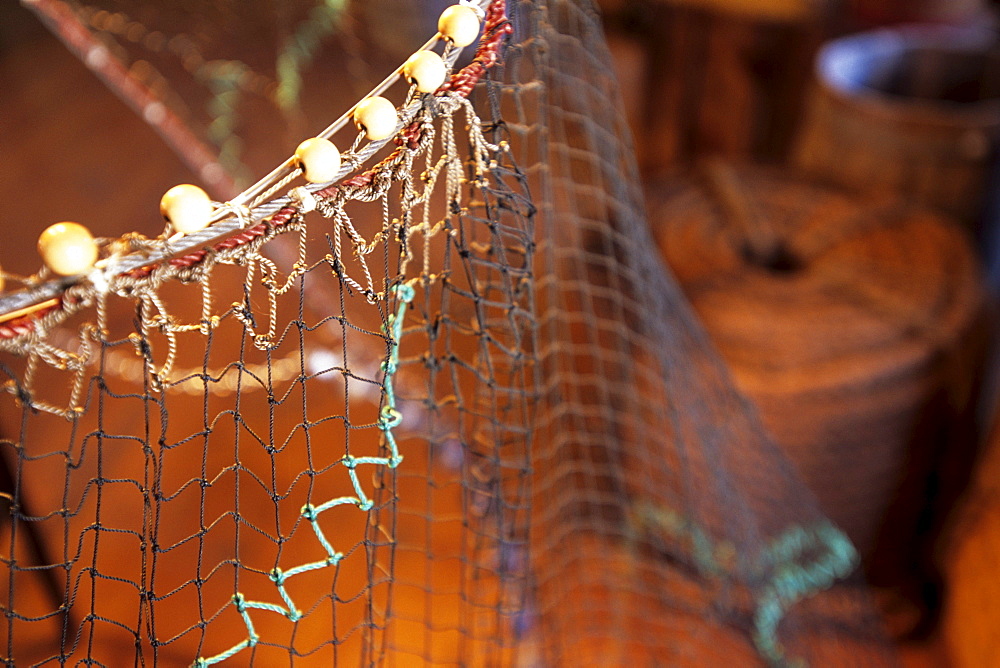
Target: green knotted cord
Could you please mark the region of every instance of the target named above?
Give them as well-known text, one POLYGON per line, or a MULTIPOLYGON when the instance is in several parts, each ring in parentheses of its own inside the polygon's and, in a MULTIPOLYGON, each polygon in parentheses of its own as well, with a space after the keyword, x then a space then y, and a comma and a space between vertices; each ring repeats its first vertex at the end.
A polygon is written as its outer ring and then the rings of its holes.
POLYGON ((233 598, 233 603, 243 619, 247 629, 247 639, 216 655, 206 658, 200 657, 193 664, 199 668, 214 665, 232 657, 245 649, 254 647, 259 640, 248 611, 254 609, 278 613, 293 622, 300 620, 302 615, 284 586, 289 578, 303 573, 337 565, 346 555, 335 550, 319 523, 319 516, 324 512, 340 505, 354 505, 366 513, 372 509, 373 503, 365 494, 356 470, 359 465, 371 465, 395 468, 403 461, 393 431, 401 422, 401 415, 397 409, 393 381, 399 363, 399 342, 402 336, 405 311, 416 294, 411 284, 397 285, 393 290, 398 298, 397 311, 389 316, 386 331, 390 337, 390 353, 383 365, 385 402, 380 412, 377 426, 383 431, 390 453, 390 457, 356 457, 346 454, 339 462, 347 471, 356 495, 336 498, 319 505, 307 504, 301 510, 302 517, 309 522, 320 544, 326 553, 326 558, 284 570, 276 567, 269 575, 285 605, 249 600, 238 591, 233 598))
MULTIPOLYGON (((798 668, 807 664, 804 660, 788 656, 778 637, 778 628, 788 611, 799 601, 831 587, 836 581, 849 575, 859 564, 859 555, 844 533, 827 521, 810 526, 791 526, 767 545, 751 568, 748 581, 764 583, 756 597, 753 640, 758 651, 770 664, 784 668, 798 668)), ((709 535, 694 521, 668 508, 651 505, 644 505, 637 508, 633 518, 638 531, 658 531, 688 541, 695 565, 702 574, 709 577, 731 576, 735 565, 736 548, 730 541, 713 542, 709 535)))

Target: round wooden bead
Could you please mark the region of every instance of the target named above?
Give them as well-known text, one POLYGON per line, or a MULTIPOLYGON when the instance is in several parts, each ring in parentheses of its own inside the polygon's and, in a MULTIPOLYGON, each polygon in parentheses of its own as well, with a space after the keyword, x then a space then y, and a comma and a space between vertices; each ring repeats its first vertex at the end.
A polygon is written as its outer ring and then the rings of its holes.
POLYGON ((98 245, 87 228, 75 222, 60 222, 49 227, 39 236, 38 250, 48 268, 56 274, 68 276, 86 273, 92 268, 98 258, 98 245))
POLYGON ((443 11, 438 23, 438 32, 450 41, 457 47, 461 48, 472 44, 478 36, 480 31, 480 21, 478 15, 470 6, 454 5, 443 11))
POLYGON ((355 123, 359 130, 363 130, 369 140, 376 141, 390 137, 395 132, 398 121, 396 109, 394 105, 384 97, 376 96, 367 98, 358 104, 353 116, 355 123))
POLYGON ((404 63, 403 74, 412 84, 416 85, 417 90, 422 93, 431 93, 435 91, 444 83, 447 73, 447 67, 439 55, 431 51, 421 50, 414 54, 404 63))
POLYGON ((341 166, 341 154, 335 145, 327 139, 316 137, 303 141, 296 149, 295 156, 304 174, 304 178, 311 183, 324 183, 334 180, 337 176, 341 166))
POLYGON ((205 228, 209 223, 214 210, 214 206, 209 195, 202 189, 192 184, 181 184, 169 189, 163 196, 160 203, 161 214, 169 221, 174 230, 183 234, 190 234, 205 228))

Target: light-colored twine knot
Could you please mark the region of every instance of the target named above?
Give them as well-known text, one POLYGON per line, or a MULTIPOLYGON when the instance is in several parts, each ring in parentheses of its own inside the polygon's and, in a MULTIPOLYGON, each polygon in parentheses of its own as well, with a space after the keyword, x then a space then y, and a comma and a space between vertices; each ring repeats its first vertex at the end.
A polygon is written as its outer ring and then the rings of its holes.
POLYGON ((293 189, 289 192, 289 196, 293 202, 295 202, 301 213, 308 213, 315 210, 318 205, 318 200, 305 186, 300 186, 293 189))
POLYGON ((99 267, 92 270, 88 276, 88 281, 95 291, 99 294, 108 294, 111 290, 111 283, 103 267, 99 267))
POLYGON ((459 4, 463 6, 468 7, 475 12, 481 22, 485 20, 486 14, 485 10, 477 0, 460 0, 459 4))
POLYGON ((240 228, 247 228, 252 221, 252 211, 248 206, 231 201, 217 203, 216 210, 230 213, 240 221, 240 228))

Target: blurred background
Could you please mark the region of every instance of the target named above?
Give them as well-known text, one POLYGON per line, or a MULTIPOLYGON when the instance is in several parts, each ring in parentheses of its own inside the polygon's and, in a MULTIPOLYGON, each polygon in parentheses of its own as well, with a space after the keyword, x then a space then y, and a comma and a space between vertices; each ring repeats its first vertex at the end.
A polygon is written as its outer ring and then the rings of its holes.
MULTIPOLYGON (((757 406, 765 425, 837 524, 847 532, 863 554, 865 575, 876 591, 889 630, 912 666, 1000 666, 1000 430, 997 426, 996 292, 1000 284, 1000 52, 997 3, 977 0, 600 0, 647 195, 648 217, 664 256, 742 392, 757 406)), ((177 155, 144 119, 105 86, 29 10, 10 0, 0 4, 0 191, 7 231, 0 255, 4 270, 27 275, 38 267, 34 244, 41 229, 58 220, 83 220, 100 236, 134 230, 153 237, 163 229, 156 208, 161 193, 177 182, 207 182, 215 173, 177 155)), ((142 32, 110 11, 88 13, 92 30, 144 46, 154 55, 131 59, 130 75, 155 92, 163 72, 172 84, 188 76, 192 83, 174 111, 231 177, 210 183, 220 198, 290 153, 298 139, 330 122, 326 91, 295 91, 295 108, 276 103, 292 84, 256 61, 255 43, 279 43, 310 17, 289 7, 278 22, 253 21, 252 12, 274 13, 270 2, 241 9, 261 34, 233 41, 244 51, 227 54, 228 68, 209 56, 214 44, 189 21, 182 1, 174 18, 161 11, 159 19, 190 36, 189 44, 142 32)), ((351 17, 379 11, 380 2, 356 3, 337 26, 339 51, 312 64, 342 100, 360 98, 374 79, 405 57, 411 35, 428 35, 444 3, 424 3, 405 20, 356 30, 351 17)))
POLYGON ((606 26, 646 188, 649 219, 661 251, 729 368, 735 383, 757 406, 767 428, 834 519, 858 545, 891 634, 900 644, 907 665, 999 665, 996 571, 1000 565, 1000 433, 997 428, 995 325, 1000 204, 1000 56, 996 3, 969 1, 651 0, 640 2, 602 1, 606 26))

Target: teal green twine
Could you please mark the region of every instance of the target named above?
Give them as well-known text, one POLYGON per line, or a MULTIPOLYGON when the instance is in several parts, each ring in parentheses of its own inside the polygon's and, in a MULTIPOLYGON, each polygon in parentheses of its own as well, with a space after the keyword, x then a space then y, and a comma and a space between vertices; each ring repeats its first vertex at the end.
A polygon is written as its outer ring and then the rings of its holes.
POLYGON ((299 103, 302 84, 302 71, 312 60, 322 41, 336 29, 346 5, 346 0, 323 0, 311 10, 309 17, 300 24, 293 35, 285 44, 277 59, 276 67, 278 83, 275 99, 280 108, 286 111, 294 109, 299 103))
POLYGON ((824 523, 810 528, 798 526, 788 529, 772 542, 762 556, 761 571, 770 571, 770 577, 758 599, 754 622, 754 643, 763 657, 775 666, 805 666, 803 659, 789 659, 778 637, 777 629, 788 610, 797 602, 828 588, 838 580, 850 574, 859 562, 859 556, 847 537, 830 523, 824 523), (803 561, 809 553, 815 555, 812 561, 803 561))
POLYGON ((385 434, 385 439, 391 453, 388 463, 389 468, 395 468, 402 461, 397 442, 392 430, 401 423, 402 417, 396 406, 396 397, 394 389, 394 377, 398 367, 399 351, 399 344, 403 331, 403 323, 406 309, 413 299, 415 292, 411 284, 407 283, 396 286, 394 290, 399 299, 396 313, 389 316, 387 328, 392 344, 392 350, 383 366, 385 374, 384 389, 386 400, 379 417, 379 427, 385 434))
POLYGON ((375 505, 366 495, 357 472, 357 467, 370 465, 395 468, 403 461, 393 430, 403 420, 397 408, 393 380, 399 364, 399 342, 402 336, 405 313, 415 294, 412 284, 400 284, 391 291, 399 298, 396 312, 389 315, 385 330, 389 336, 390 351, 382 367, 384 374, 384 404, 379 413, 378 426, 383 433, 385 445, 389 451, 389 457, 356 457, 347 454, 338 462, 347 470, 355 495, 335 498, 319 505, 307 504, 301 509, 301 515, 310 525, 318 542, 326 554, 325 558, 284 570, 276 567, 270 574, 270 578, 277 588, 282 604, 250 600, 242 593, 235 593, 233 603, 244 621, 247 631, 247 639, 214 656, 197 658, 194 665, 198 668, 205 668, 231 658, 243 650, 257 645, 259 638, 249 614, 249 610, 263 610, 281 615, 295 623, 303 617, 285 586, 289 579, 300 574, 338 565, 345 555, 335 549, 319 523, 320 514, 340 505, 352 505, 367 513, 375 505))
MULTIPOLYGON (((757 598, 754 623, 753 641, 759 653, 772 665, 791 668, 806 665, 803 660, 789 658, 778 637, 778 628, 788 611, 798 602, 830 587, 838 580, 850 574, 859 564, 859 556, 850 541, 840 530, 827 522, 812 527, 794 526, 785 531, 769 544, 751 568, 750 579, 765 583, 757 598)), ((715 542, 696 522, 666 507, 642 503, 635 510, 633 520, 639 532, 665 535, 687 544, 700 575, 711 578, 732 575, 736 550, 728 541, 715 542)))

